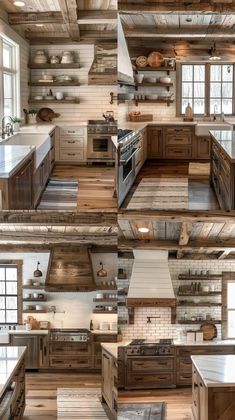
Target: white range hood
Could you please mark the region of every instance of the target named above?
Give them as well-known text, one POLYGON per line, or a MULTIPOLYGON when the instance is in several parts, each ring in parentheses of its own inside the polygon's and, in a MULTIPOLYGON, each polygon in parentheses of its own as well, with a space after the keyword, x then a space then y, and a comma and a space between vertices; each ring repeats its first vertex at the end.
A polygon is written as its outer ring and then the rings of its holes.
POLYGON ((134 262, 130 282, 127 298, 127 302, 128 306, 164 306, 175 307, 176 303, 171 277, 168 264, 168 251, 138 249, 133 251, 134 255, 134 262))

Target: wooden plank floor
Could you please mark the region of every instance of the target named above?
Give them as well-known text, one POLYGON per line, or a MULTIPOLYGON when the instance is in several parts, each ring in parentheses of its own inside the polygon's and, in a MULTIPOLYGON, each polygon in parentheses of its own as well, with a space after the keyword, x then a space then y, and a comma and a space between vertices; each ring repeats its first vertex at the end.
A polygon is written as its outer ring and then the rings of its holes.
POLYGON ((137 187, 142 179, 152 178, 162 176, 160 177, 179 178, 187 178, 189 181, 189 210, 219 210, 220 208, 217 199, 213 190, 210 184, 209 178, 205 175, 201 176, 200 173, 196 174, 189 175, 189 163, 180 162, 178 163, 159 163, 152 161, 147 161, 139 173, 132 188, 129 192, 122 206, 123 210, 127 208, 129 203, 135 192, 137 187))
POLYGON ((78 180, 78 198, 77 211, 98 211, 113 212, 117 211, 117 207, 116 198, 113 197, 114 189, 114 176, 115 172, 114 167, 110 167, 102 165, 90 166, 62 165, 55 165, 50 178, 73 179, 78 180))
POLYGON ((153 390, 143 391, 119 391, 119 395, 118 400, 119 403, 137 403, 161 402, 165 401, 167 405, 166 416, 166 420, 194 420, 191 411, 191 388, 184 388, 182 389, 153 390))
POLYGON ((101 375, 97 374, 55 373, 40 373, 26 373, 26 407, 23 419, 26 420, 46 420, 57 419, 57 388, 74 388, 83 387, 96 388, 101 386, 101 375))

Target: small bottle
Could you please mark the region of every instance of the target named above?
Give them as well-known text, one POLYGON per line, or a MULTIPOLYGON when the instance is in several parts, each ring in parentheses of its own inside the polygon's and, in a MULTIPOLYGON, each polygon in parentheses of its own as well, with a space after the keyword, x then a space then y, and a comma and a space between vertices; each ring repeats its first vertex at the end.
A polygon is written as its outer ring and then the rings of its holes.
POLYGON ((189 121, 192 120, 193 120, 193 111, 191 106, 189 102, 187 106, 185 109, 185 119, 189 121))
POLYGON ((188 319, 188 315, 186 311, 184 314, 184 321, 187 321, 188 319))
POLYGON ((93 331, 94 329, 93 323, 91 319, 90 324, 90 331, 93 331))

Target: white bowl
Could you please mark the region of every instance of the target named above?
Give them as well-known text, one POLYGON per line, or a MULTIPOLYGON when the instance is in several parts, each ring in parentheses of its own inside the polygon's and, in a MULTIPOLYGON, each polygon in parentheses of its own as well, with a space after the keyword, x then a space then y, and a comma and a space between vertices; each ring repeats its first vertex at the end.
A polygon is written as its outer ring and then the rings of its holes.
POLYGON ((171 79, 172 78, 168 77, 164 76, 166 77, 160 77, 159 80, 160 83, 171 83, 171 79))

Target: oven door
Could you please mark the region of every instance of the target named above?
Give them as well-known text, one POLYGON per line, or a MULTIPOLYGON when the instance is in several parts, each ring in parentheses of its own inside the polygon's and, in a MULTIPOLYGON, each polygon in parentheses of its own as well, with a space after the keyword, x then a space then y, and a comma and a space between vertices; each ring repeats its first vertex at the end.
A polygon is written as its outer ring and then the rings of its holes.
POLYGON ((135 179, 135 156, 138 149, 135 149, 127 160, 123 161, 120 163, 118 173, 119 171, 118 178, 119 187, 118 194, 118 202, 119 206, 121 205, 129 191, 135 179))
POLYGON ((88 135, 88 148, 87 155, 88 159, 97 160, 113 160, 113 144, 110 135, 104 135, 101 134, 97 135, 88 135))

